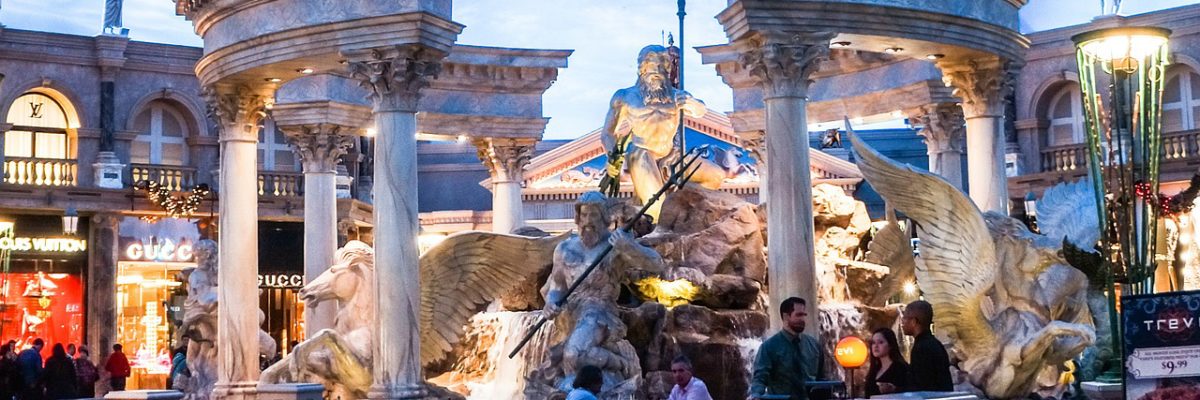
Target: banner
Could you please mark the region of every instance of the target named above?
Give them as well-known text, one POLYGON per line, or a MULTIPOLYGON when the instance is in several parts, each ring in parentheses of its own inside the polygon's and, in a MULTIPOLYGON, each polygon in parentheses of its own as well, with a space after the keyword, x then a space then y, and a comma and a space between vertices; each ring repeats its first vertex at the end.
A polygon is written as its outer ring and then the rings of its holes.
POLYGON ((1123 296, 1121 305, 1124 335, 1124 360, 1126 368, 1126 398, 1133 400, 1180 399, 1200 397, 1200 291, 1190 291, 1145 295, 1123 296))

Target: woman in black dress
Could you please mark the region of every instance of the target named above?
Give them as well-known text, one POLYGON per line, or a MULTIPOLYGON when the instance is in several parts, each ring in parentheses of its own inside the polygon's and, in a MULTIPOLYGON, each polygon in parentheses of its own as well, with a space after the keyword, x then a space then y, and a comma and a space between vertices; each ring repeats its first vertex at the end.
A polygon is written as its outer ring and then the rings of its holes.
POLYGON ((46 361, 44 370, 41 378, 46 398, 51 400, 66 399, 73 399, 78 397, 77 384, 77 377, 73 361, 68 357, 62 344, 58 343, 53 346, 52 356, 46 361))
POLYGON ((874 331, 870 343, 870 363, 867 376, 866 391, 867 397, 882 394, 904 392, 907 385, 908 366, 901 354, 899 346, 895 332, 889 328, 882 328, 874 331))

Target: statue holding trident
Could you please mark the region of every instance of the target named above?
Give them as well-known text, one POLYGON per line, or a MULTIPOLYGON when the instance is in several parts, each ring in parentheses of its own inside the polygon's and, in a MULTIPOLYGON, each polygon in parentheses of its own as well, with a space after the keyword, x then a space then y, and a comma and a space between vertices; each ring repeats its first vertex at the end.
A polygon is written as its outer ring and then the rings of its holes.
POLYGON ((118 29, 122 27, 122 6, 123 0, 105 0, 105 11, 103 25, 103 32, 113 34, 117 33, 118 29))
MULTIPOLYGON (((641 50, 638 57, 638 79, 636 85, 616 91, 610 102, 610 107, 601 134, 605 148, 610 149, 606 180, 611 186, 619 182, 623 158, 627 158, 628 169, 636 198, 643 204, 666 182, 665 177, 671 172, 664 170, 681 156, 681 151, 676 145, 676 137, 679 132, 681 113, 691 117, 700 117, 706 113, 705 104, 684 91, 674 88, 668 79, 671 57, 667 48, 659 45, 650 45, 641 50)), ((695 182, 710 188, 718 187, 721 181, 707 182, 708 174, 701 174, 695 182)), ((661 207, 661 203, 652 205, 646 213, 657 220, 661 207)))

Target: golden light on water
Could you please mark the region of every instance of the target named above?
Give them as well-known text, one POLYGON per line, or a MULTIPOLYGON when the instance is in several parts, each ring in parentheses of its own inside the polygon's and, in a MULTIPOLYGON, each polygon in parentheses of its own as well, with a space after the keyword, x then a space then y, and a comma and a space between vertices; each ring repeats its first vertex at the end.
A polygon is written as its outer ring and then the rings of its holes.
POLYGON ((647 277, 635 282, 635 285, 641 293, 643 298, 654 300, 668 307, 672 307, 689 303, 697 297, 701 289, 691 282, 685 279, 680 279, 672 281, 667 281, 657 277, 647 277))

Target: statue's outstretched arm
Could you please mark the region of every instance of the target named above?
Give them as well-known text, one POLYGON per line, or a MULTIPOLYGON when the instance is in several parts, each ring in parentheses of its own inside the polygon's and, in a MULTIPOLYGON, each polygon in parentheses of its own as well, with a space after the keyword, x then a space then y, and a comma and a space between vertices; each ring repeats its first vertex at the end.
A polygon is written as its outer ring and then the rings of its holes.
POLYGON ((700 117, 706 114, 707 108, 704 102, 694 97, 685 91, 679 91, 678 95, 683 98, 679 102, 681 110, 688 116, 693 117, 700 117))
POLYGON ((642 245, 633 239, 632 235, 622 230, 618 230, 611 233, 610 239, 619 258, 627 265, 653 273, 661 273, 664 269, 664 262, 660 254, 648 247, 642 245))

